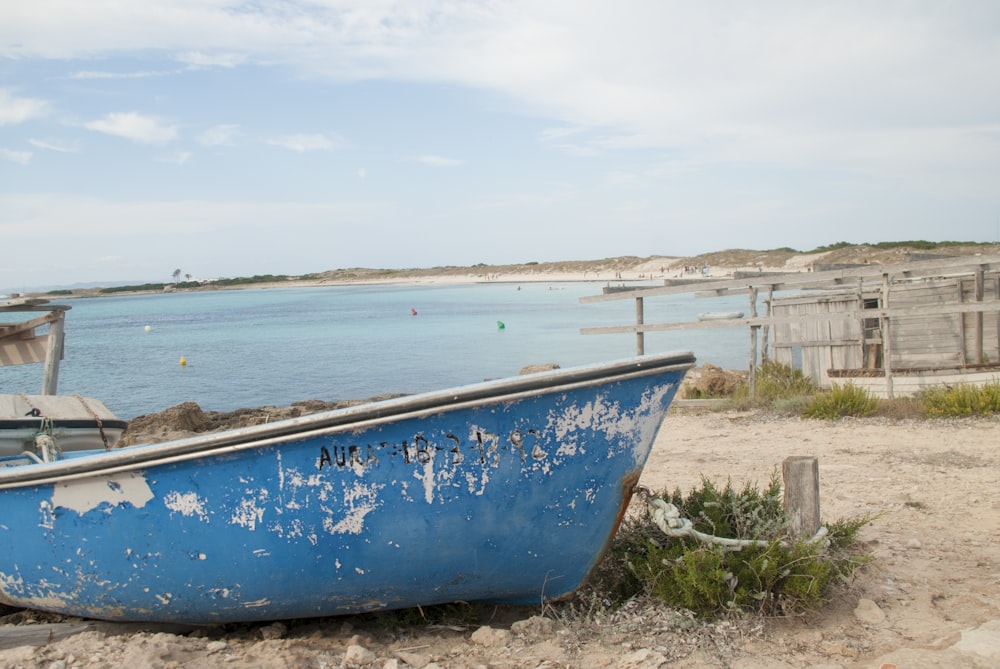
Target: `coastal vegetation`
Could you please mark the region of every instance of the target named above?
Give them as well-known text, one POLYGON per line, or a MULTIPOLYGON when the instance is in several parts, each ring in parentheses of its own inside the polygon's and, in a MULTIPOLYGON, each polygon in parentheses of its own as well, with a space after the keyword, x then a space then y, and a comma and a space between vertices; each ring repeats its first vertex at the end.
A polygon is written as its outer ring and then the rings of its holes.
POLYGON ((829 523, 817 537, 790 537, 782 499, 781 478, 775 473, 764 489, 750 482, 738 490, 729 482, 721 487, 704 478, 700 487, 683 496, 680 490, 658 492, 657 497, 674 506, 695 530, 710 537, 743 541, 743 547, 737 548, 687 536, 675 537, 666 535, 648 510, 627 517, 596 573, 570 606, 575 614, 588 616, 636 598, 656 601, 710 618, 735 611, 772 616, 798 614, 813 610, 828 600, 838 587, 847 581, 856 568, 871 560, 857 545, 859 530, 875 518, 868 515, 829 523))
MULTIPOLYGON (((222 278, 203 281, 187 281, 171 283, 150 283, 107 287, 99 289, 99 294, 133 293, 138 292, 159 292, 171 290, 186 290, 215 289, 281 283, 296 281, 308 281, 318 279, 319 275, 313 274, 298 276, 266 274, 268 275, 256 275, 248 277, 222 278)), ((54 291, 48 294, 56 293, 61 291, 54 291)), ((62 291, 64 294, 69 291, 62 291)))
POLYGON ((884 399, 874 397, 865 389, 849 384, 836 384, 829 390, 821 389, 798 369, 768 360, 759 367, 756 376, 754 398, 750 397, 748 380, 744 379, 729 386, 718 385, 719 392, 707 393, 704 389, 689 388, 686 398, 726 400, 720 407, 728 409, 759 409, 808 418, 831 420, 846 417, 882 416, 888 418, 914 418, 923 419, 986 416, 1000 413, 1000 380, 981 385, 965 384, 929 388, 912 397, 884 399))
POLYGON ((978 242, 909 240, 859 244, 843 241, 806 250, 783 247, 765 250, 731 249, 684 257, 671 255, 639 256, 620 256, 601 259, 562 261, 544 261, 532 260, 514 264, 494 264, 479 262, 466 266, 447 265, 417 268, 339 268, 299 275, 271 274, 194 281, 191 274, 175 269, 172 273, 173 282, 156 282, 102 287, 95 289, 55 290, 45 294, 53 296, 80 296, 180 290, 204 290, 313 282, 327 283, 417 279, 435 277, 465 277, 478 278, 490 276, 576 274, 595 279, 623 274, 649 274, 652 265, 666 274, 676 272, 678 268, 707 266, 727 268, 764 267, 781 270, 793 259, 801 262, 811 256, 821 257, 823 263, 872 264, 887 264, 905 262, 919 254, 932 254, 956 256, 983 254, 1000 254, 1000 243, 978 242))

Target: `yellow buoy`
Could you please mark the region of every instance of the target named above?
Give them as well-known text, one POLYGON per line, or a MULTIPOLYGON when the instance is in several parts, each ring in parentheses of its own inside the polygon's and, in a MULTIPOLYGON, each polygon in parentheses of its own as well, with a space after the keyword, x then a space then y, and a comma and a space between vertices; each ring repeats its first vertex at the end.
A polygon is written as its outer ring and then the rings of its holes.
POLYGON ((186 366, 187 362, 185 357, 181 355, 180 360, 180 365, 182 366, 186 366))
POLYGON ((146 325, 144 329, 146 333, 150 333, 152 328, 151 327, 150 325, 146 325))

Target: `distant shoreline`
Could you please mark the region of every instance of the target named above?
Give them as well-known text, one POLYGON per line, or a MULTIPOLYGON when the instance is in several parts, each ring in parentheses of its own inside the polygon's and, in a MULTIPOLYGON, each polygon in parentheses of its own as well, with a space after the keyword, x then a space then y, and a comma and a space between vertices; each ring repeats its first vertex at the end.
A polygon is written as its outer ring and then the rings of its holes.
POLYGON ((593 260, 542 262, 502 265, 447 266, 428 268, 378 269, 356 267, 295 276, 279 281, 253 281, 257 276, 206 281, 203 285, 189 286, 195 282, 149 283, 161 288, 143 291, 138 284, 136 290, 103 292, 109 287, 25 292, 21 296, 50 300, 173 292, 365 285, 435 285, 489 283, 551 283, 584 282, 608 285, 621 284, 632 286, 661 285, 665 279, 714 279, 731 277, 739 273, 795 273, 835 266, 892 265, 933 257, 951 257, 1000 254, 1000 244, 982 243, 922 243, 894 242, 877 245, 836 245, 829 249, 802 252, 786 249, 763 251, 733 249, 688 257, 654 256, 644 257, 624 256, 593 260))

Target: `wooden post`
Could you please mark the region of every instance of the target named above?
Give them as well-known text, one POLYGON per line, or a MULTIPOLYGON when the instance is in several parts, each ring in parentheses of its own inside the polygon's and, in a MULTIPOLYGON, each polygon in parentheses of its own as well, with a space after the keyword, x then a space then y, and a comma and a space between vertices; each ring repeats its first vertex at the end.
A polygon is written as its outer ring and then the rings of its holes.
POLYGON ((59 367, 63 352, 65 311, 57 311, 53 313, 54 318, 49 324, 45 365, 43 375, 42 395, 55 395, 57 391, 59 367))
POLYGON ((860 330, 860 351, 859 360, 862 368, 867 368, 867 357, 868 345, 866 339, 865 314, 864 315, 865 306, 863 284, 863 279, 859 276, 856 281, 856 308, 859 315, 858 319, 858 323, 860 330))
MULTIPOLYGON (((994 360, 1000 360, 1000 311, 998 311, 996 315, 996 325, 997 347, 997 354, 994 360)), ((993 297, 995 302, 1000 302, 1000 274, 997 274, 994 282, 994 293, 993 297)))
MULTIPOLYGON (((771 325, 770 321, 763 326, 762 334, 761 357, 761 363, 764 364, 769 360, 769 338, 771 325)), ((769 319, 773 316, 772 305, 774 285, 772 283, 768 288, 768 294, 765 305, 765 316, 769 319)))
MULTIPOLYGON (((644 314, 643 297, 636 297, 636 322, 637 326, 642 326, 644 323, 644 314)), ((639 328, 636 333, 636 337, 637 355, 644 355, 644 332, 639 328)))
MULTIPOLYGON (((968 355, 966 318, 970 315, 963 313, 956 314, 959 328, 959 352, 961 364, 964 367, 969 361, 968 355)), ((957 294, 956 299, 960 304, 965 302, 964 295, 964 279, 960 277, 956 280, 957 290, 957 294)))
POLYGON ((885 312, 889 307, 890 278, 888 273, 883 273, 882 300, 881 328, 883 359, 883 365, 886 388, 886 394, 888 399, 894 399, 894 393, 891 360, 891 342, 890 319, 885 312))
MULTIPOLYGON (((751 400, 755 399, 756 372, 757 370, 757 338, 759 325, 751 325, 750 330, 750 348, 749 375, 748 384, 749 396, 751 400)), ((749 292, 750 300, 750 315, 752 319, 757 317, 756 303, 758 289, 752 285, 749 292)))
MULTIPOLYGON (((984 364, 984 313, 978 310, 975 314, 975 360, 976 364, 984 364)), ((976 269, 975 278, 975 301, 980 304, 982 303, 984 294, 984 269, 981 265, 976 269)))
POLYGON ((789 456, 782 462, 782 475, 784 483, 784 503, 786 515, 790 525, 790 530, 795 537, 807 538, 813 536, 818 530, 821 524, 819 492, 819 479, 818 458, 813 456, 789 456))

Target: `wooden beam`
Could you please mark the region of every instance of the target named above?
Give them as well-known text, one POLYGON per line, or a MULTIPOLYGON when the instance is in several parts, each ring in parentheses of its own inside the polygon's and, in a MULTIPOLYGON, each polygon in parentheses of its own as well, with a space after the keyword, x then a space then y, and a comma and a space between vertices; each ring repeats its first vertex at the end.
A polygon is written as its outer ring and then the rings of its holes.
MULTIPOLYGON (((636 324, 641 327, 644 323, 644 312, 643 297, 640 296, 635 298, 636 324)), ((644 355, 644 332, 640 329, 636 329, 636 337, 637 355, 644 355)))
POLYGON ((59 315, 57 319, 50 324, 49 329, 45 365, 43 373, 43 382, 41 394, 46 395, 56 395, 59 375, 59 366, 63 356, 64 336, 64 318, 65 312, 53 312, 59 315))
POLYGON ((891 283, 890 276, 887 272, 883 277, 881 320, 881 325, 883 344, 883 366, 886 389, 886 395, 889 400, 894 399, 892 372, 891 357, 892 348, 891 343, 891 333, 890 329, 891 317, 888 312, 890 307, 889 300, 889 294, 891 283))
MULTIPOLYGON (((984 349, 983 312, 976 312, 974 317, 975 321, 975 360, 976 364, 982 364, 984 361, 984 349)), ((981 265, 975 273, 975 290, 974 298, 977 303, 983 303, 984 287, 984 271, 981 265)))
POLYGON ((905 318, 911 318, 935 315, 982 312, 989 313, 1000 312, 1000 302, 991 302, 956 304, 942 304, 917 307, 853 310, 792 316, 777 316, 750 318, 664 323, 651 323, 639 325, 617 326, 598 326, 581 328, 581 334, 615 334, 643 332, 708 329, 728 327, 741 327, 760 326, 768 324, 846 320, 865 317, 874 318, 879 316, 905 318))
POLYGON ((976 256, 912 262, 898 265, 877 265, 819 272, 792 272, 764 275, 753 278, 729 279, 707 279, 701 282, 676 286, 644 287, 631 291, 580 297, 581 304, 633 298, 640 292, 647 297, 659 295, 694 293, 708 294, 715 296, 743 293, 754 287, 760 288, 771 286, 777 291, 783 290, 826 287, 855 281, 860 278, 878 282, 884 274, 905 276, 909 278, 939 274, 943 272, 972 274, 977 266, 989 271, 1000 269, 1000 256, 976 256))

